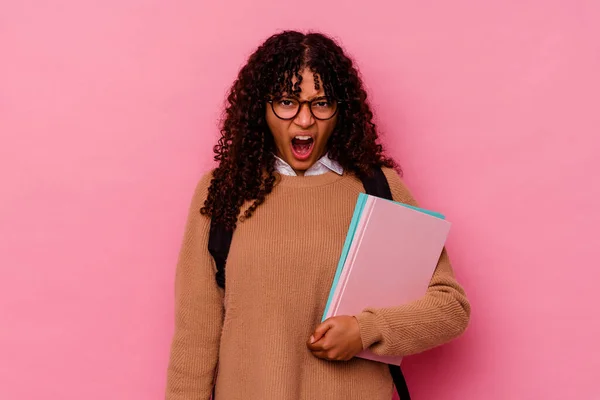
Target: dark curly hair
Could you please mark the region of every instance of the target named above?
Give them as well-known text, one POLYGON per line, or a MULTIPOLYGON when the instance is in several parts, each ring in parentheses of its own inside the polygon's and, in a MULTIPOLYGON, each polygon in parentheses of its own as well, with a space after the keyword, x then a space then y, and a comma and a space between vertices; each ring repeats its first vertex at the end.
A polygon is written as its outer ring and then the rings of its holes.
POLYGON ((215 158, 219 165, 213 172, 213 176, 204 205, 200 210, 202 214, 211 216, 215 222, 223 223, 229 231, 235 228, 241 208, 246 201, 253 201, 241 218, 248 218, 272 190, 276 181, 274 152, 275 144, 266 122, 266 101, 268 97, 300 91, 301 71, 307 68, 321 79, 315 79, 315 85, 323 85, 326 96, 340 101, 337 123, 327 145, 327 150, 330 158, 339 162, 345 170, 360 176, 371 173, 374 167, 389 167, 401 171, 393 159, 383 156, 383 147, 378 142, 378 136, 371 109, 367 102, 367 94, 358 73, 351 60, 334 40, 320 33, 305 34, 294 31, 284 31, 269 38, 250 56, 247 63, 240 71, 229 92, 220 139, 214 148, 215 158), (294 76, 298 80, 292 85, 294 76))

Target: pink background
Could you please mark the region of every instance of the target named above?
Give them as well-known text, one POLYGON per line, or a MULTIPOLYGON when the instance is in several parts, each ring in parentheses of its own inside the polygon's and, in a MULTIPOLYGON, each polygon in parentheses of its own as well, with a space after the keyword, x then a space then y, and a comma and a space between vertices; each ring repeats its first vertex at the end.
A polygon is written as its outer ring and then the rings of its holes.
POLYGON ((407 182, 422 205, 444 212, 453 223, 448 248, 473 305, 472 324, 464 336, 449 345, 406 360, 405 371, 415 399, 600 399, 598 265, 600 110, 600 7, 595 0, 366 2, 358 7, 342 1, 324 2, 110 0, 2 1, 0 5, 0 352, 0 398, 4 400, 54 399, 123 400, 162 399, 172 326, 174 268, 190 194, 200 174, 211 166, 217 119, 226 90, 245 58, 263 38, 281 28, 318 28, 339 37, 362 69, 389 150, 403 165, 407 182))

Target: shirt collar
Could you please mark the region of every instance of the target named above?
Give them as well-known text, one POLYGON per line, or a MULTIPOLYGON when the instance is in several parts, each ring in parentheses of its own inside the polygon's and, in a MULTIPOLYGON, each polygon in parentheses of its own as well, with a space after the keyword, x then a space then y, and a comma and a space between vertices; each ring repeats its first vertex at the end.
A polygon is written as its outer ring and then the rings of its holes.
MULTIPOLYGON (((305 176, 308 175, 318 175, 327 172, 328 170, 336 173, 339 175, 343 175, 344 170, 342 166, 336 161, 329 158, 328 154, 326 154, 321 158, 305 172, 305 176)), ((289 164, 279 157, 275 156, 276 164, 275 162, 275 167, 278 172, 284 175, 297 176, 296 172, 293 169, 289 164)))

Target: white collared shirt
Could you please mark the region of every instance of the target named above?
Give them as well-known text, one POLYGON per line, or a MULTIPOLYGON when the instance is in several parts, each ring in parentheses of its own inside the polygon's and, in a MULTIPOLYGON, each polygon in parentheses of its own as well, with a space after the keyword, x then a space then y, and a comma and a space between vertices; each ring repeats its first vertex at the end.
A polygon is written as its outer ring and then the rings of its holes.
MULTIPOLYGON (((310 168, 305 171, 304 176, 311 176, 320 175, 325 173, 329 171, 332 171, 342 176, 344 170, 342 166, 336 161, 329 158, 327 154, 322 157, 316 162, 310 168)), ((275 156, 276 161, 275 166, 276 169, 280 174, 288 176, 297 176, 297 175, 293 168, 286 162, 282 159, 277 156, 275 156)))

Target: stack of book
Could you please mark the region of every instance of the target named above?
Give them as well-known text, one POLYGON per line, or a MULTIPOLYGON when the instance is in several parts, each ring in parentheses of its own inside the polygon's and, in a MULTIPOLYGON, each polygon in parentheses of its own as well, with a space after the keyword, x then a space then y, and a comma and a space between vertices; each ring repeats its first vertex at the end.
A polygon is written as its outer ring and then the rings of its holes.
MULTIPOLYGON (((357 315, 367 308, 381 308, 398 306, 418 299, 425 295, 448 235, 450 224, 442 214, 416 207, 361 193, 358 198, 322 320, 339 315, 357 315)), ((389 364, 400 365, 402 358, 377 356, 367 349, 356 356, 389 364)))

